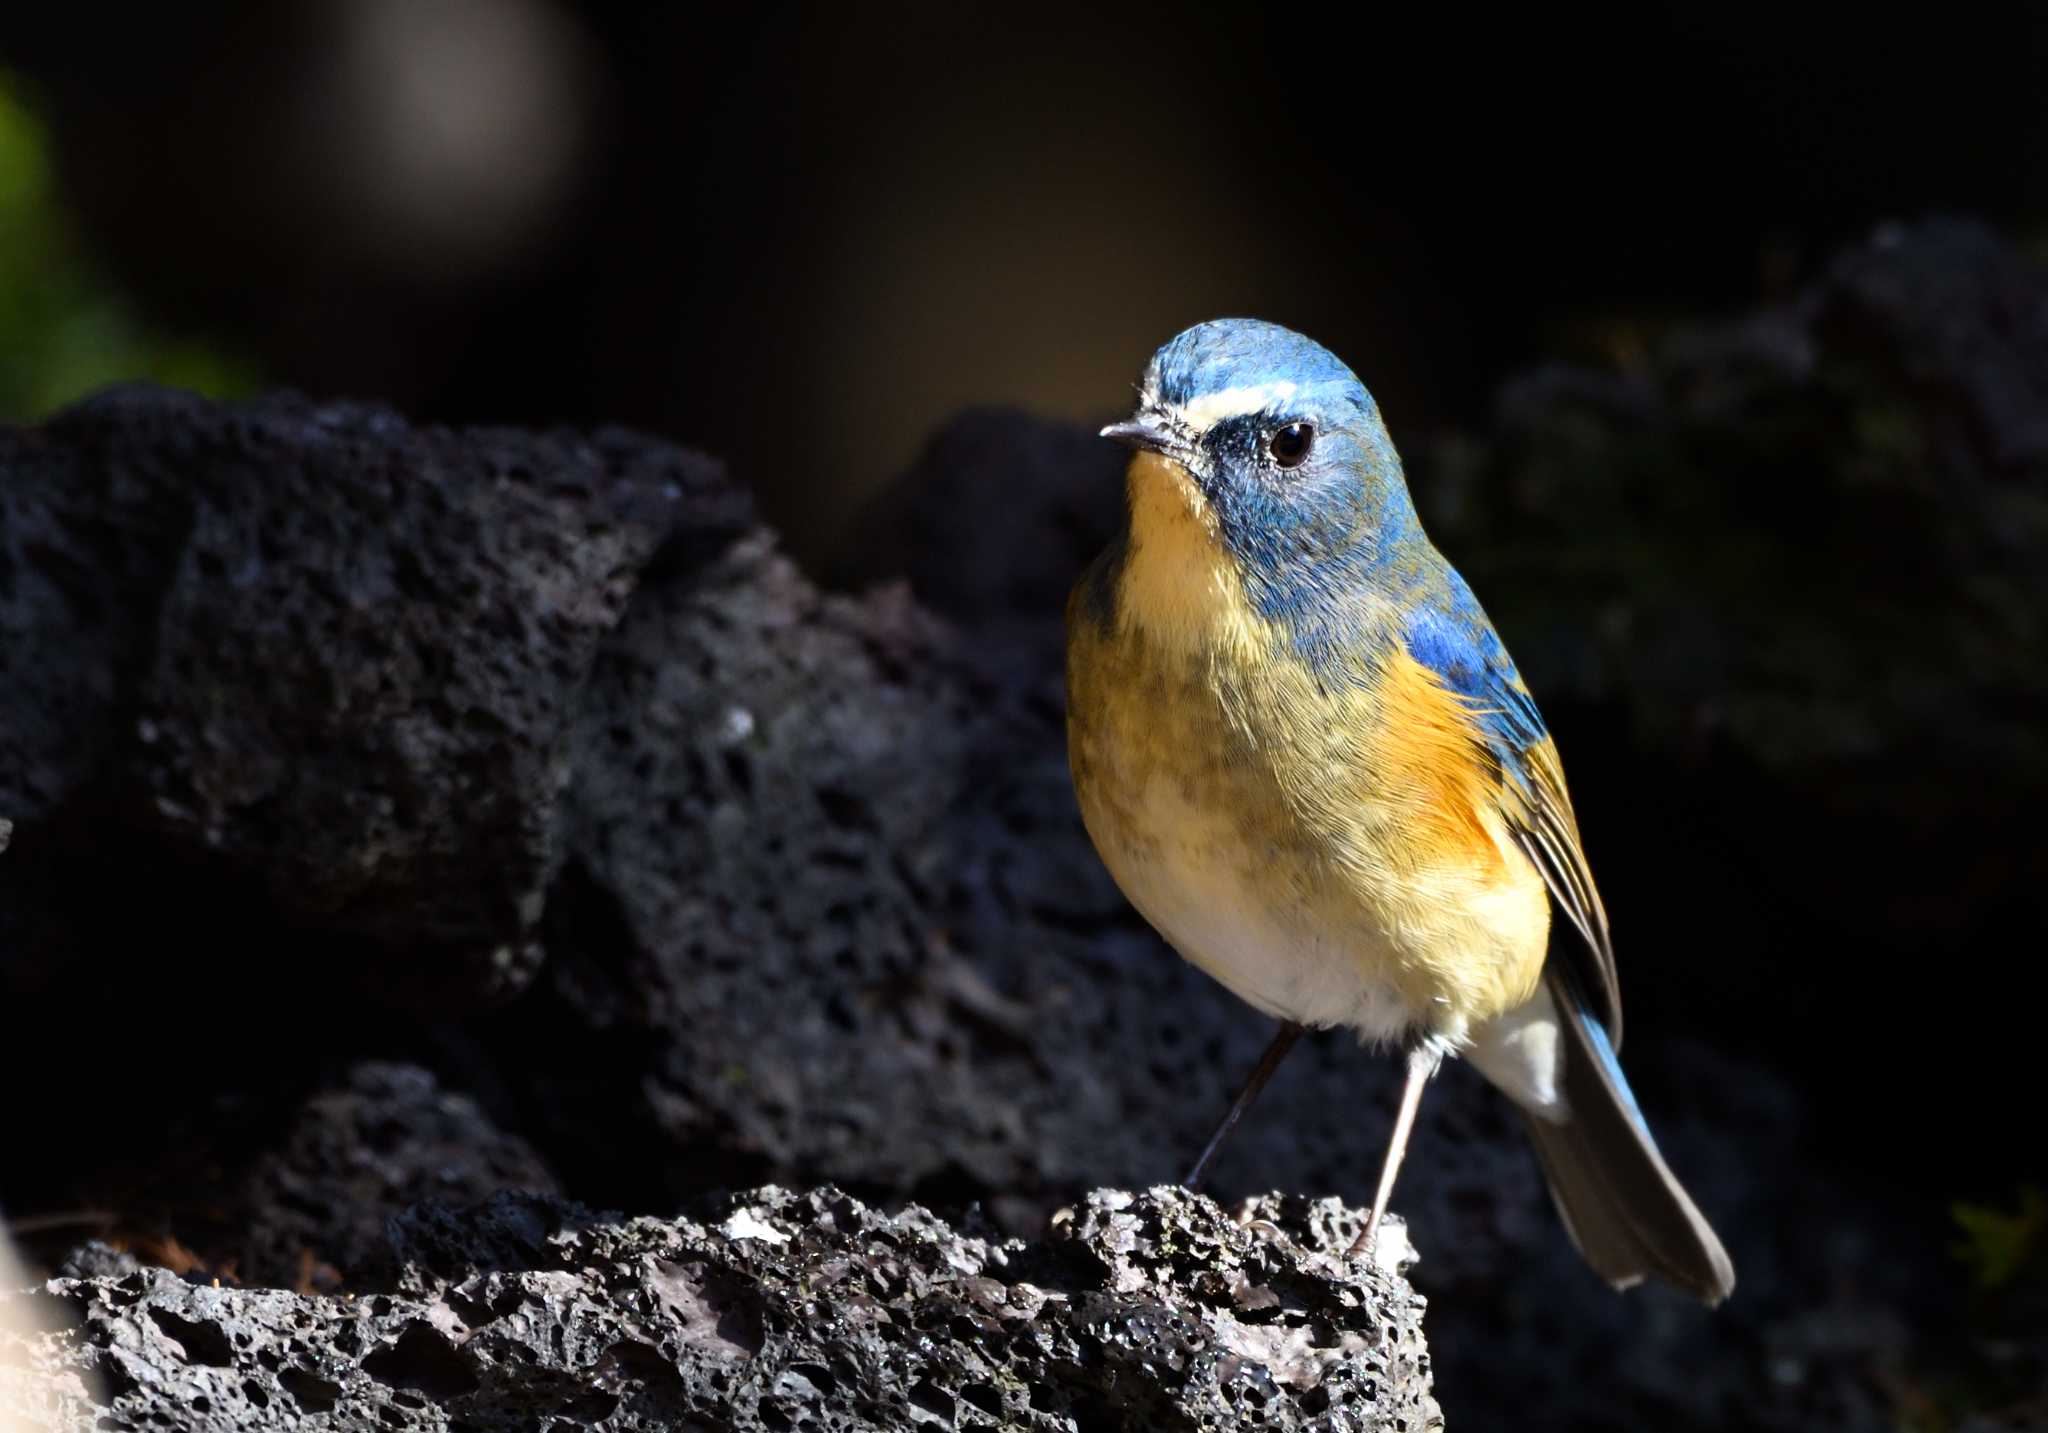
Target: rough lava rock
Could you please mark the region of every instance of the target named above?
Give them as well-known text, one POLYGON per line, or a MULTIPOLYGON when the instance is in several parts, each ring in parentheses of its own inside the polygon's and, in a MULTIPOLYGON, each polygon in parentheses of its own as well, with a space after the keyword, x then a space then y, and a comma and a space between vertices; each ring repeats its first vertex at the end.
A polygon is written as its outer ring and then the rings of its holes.
POLYGON ((1093 1194, 1032 1245, 957 1231, 918 1207, 884 1216, 829 1188, 801 1195, 768 1188, 728 1200, 704 1220, 623 1219, 543 1197, 503 1195, 471 1211, 422 1210, 429 1233, 400 1229, 400 1251, 414 1255, 392 1291, 336 1297, 204 1287, 152 1269, 113 1278, 55 1280, 34 1300, 63 1310, 65 1330, 0 1346, 0 1412, 110 1430, 161 1427, 168 1412, 190 1433, 234 1433, 305 1424, 348 1429, 765 1430, 1036 1429, 1316 1430, 1320 1433, 1422 1433, 1441 1426, 1420 1326, 1423 1303, 1394 1272, 1343 1260, 1358 1216, 1333 1202, 1255 1201, 1231 1216, 1207 1200, 1171 1189, 1093 1194), (81 1374, 104 1378, 103 1405, 82 1393, 81 1374))
POLYGON ((978 634, 961 655, 984 666, 998 684, 1028 683, 1058 669, 1062 629, 1056 620, 1075 576, 1108 540, 1122 506, 1122 473, 1128 454, 1087 427, 1050 422, 1013 409, 987 407, 964 410, 932 435, 909 469, 872 498, 852 526, 852 537, 828 557, 826 575, 833 585, 849 589, 907 579, 919 604, 978 634))
POLYGON ((555 809, 566 780, 566 734, 598 640, 616 621, 644 564, 677 533, 713 546, 746 523, 749 503, 709 460, 609 431, 585 437, 414 428, 384 408, 279 397, 221 406, 159 389, 113 391, 32 429, 0 429, 0 685, 9 716, 0 726, 0 809, 25 826, 105 792, 105 820, 153 823, 166 841, 206 854, 258 888, 292 921, 330 933, 356 934, 415 959, 437 952, 468 956, 513 985, 538 957, 531 940, 559 857, 555 809))
POLYGON ((238 1243, 232 1268, 243 1285, 327 1290, 377 1279, 389 1270, 388 1222, 420 1203, 473 1204, 497 1192, 558 1193, 559 1183, 524 1139, 498 1129, 471 1098, 442 1088, 432 1073, 416 1067, 368 1061, 304 1100, 278 1141, 255 1159, 232 1199, 238 1243))
POLYGON ((1122 475, 1129 454, 1086 427, 1051 422, 1003 408, 975 408, 960 413, 930 438, 909 470, 875 496, 854 527, 853 539, 837 555, 830 575, 840 584, 854 587, 909 577, 919 603, 972 627, 1035 619, 1060 611, 1075 575, 1106 541, 1122 503, 1122 475))

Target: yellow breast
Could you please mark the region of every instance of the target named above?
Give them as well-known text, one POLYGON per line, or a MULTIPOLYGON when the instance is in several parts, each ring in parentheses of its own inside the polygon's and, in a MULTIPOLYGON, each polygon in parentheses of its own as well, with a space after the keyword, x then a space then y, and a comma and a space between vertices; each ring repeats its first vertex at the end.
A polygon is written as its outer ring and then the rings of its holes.
POLYGON ((1199 492, 1174 463, 1147 453, 1132 461, 1132 531, 1119 568, 1086 577, 1068 606, 1069 756, 1084 823, 1125 895, 1183 955, 1262 1010, 1313 1025, 1349 1025, 1380 1039, 1419 1025, 1452 1038, 1528 998, 1542 969, 1549 910, 1540 878, 1508 840, 1463 707, 1404 652, 1374 663, 1370 680, 1323 684, 1292 655, 1285 634, 1256 614, 1199 492))

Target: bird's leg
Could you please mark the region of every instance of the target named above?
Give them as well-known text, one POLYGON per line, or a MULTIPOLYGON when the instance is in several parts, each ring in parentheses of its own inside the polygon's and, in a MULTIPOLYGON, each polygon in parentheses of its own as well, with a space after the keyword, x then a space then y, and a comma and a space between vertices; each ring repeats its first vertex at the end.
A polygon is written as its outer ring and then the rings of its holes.
POLYGON ((1365 1228, 1347 1251, 1346 1260, 1355 1259, 1372 1251, 1379 1226, 1384 1216, 1413 1128, 1423 1090, 1440 1065, 1441 1051, 1428 1040, 1414 1039, 1407 1049, 1405 1082, 1394 1126, 1384 1158, 1374 1203, 1365 1228))
POLYGON ((1183 1181, 1183 1187, 1191 1191, 1199 1187, 1210 1165, 1228 1136, 1245 1113, 1250 1108, 1303 1031, 1303 1026, 1290 1021, 1283 1022, 1261 1057, 1247 1082, 1206 1144, 1193 1167, 1183 1181))

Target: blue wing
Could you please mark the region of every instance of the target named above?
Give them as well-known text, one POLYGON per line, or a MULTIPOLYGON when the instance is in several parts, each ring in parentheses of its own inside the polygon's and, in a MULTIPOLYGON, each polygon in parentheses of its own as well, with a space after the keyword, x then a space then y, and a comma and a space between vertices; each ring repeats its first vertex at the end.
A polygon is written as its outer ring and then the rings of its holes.
POLYGON ((1548 738, 1547 727, 1491 624, 1462 580, 1450 573, 1454 586, 1442 604, 1419 605, 1410 610, 1403 634, 1410 655, 1437 674, 1447 688, 1467 700, 1504 777, 1526 785, 1522 754, 1548 738))
POLYGON ((1402 634, 1408 653, 1469 705, 1477 733, 1500 777, 1502 808, 1518 845, 1542 876, 1555 901, 1583 939, 1584 951, 1573 950, 1566 967, 1580 1000, 1601 1016, 1616 1048, 1621 1039, 1621 1007, 1608 921, 1585 856, 1557 752, 1537 707, 1489 620, 1460 576, 1446 565, 1433 595, 1410 605, 1402 634))

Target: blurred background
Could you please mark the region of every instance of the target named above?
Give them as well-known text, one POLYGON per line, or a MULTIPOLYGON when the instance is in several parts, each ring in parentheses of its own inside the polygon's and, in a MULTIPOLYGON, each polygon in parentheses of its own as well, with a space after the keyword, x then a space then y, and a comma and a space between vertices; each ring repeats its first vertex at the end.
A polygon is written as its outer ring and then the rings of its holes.
MULTIPOLYGON (((632 426, 722 457, 811 573, 917 577, 919 597, 966 623, 978 598, 945 564, 1001 568, 1039 528, 953 529, 927 505, 878 530, 870 500, 948 472, 1027 471, 982 458, 1010 429, 941 429, 978 404, 1091 423, 1116 413, 1151 349, 1191 321, 1251 313, 1305 329, 1348 359, 1380 399, 1434 529, 1488 600, 1557 728, 1617 929, 1645 1102, 1696 1122, 1696 1161, 1750 1132, 1816 1181, 1796 1221, 1758 1170, 1723 1171, 1743 1240, 1831 1243, 1812 1265, 1757 1266, 1763 1309, 1715 1325, 1754 1370, 1853 1347, 1862 1387, 1892 1348, 1842 1311, 1880 1302, 1843 1270, 1900 1265, 1884 1296, 1960 1325, 2031 1268, 2023 1315, 2002 1304, 1960 1364, 1989 1366, 2025 1331, 2032 1368, 2048 1368, 2048 1224, 2035 1024, 2047 777, 2048 310, 2035 267, 2048 261, 2048 9, 1947 7, 1900 26, 1792 10, 1647 3, 1600 15, 1421 7, 1170 17, 1155 7, 1039 5, 999 26, 966 7, 718 7, 535 0, 310 0, 143 8, 35 7, 0 24, 0 421, 31 422, 111 382, 137 376, 226 397, 282 388, 387 402, 419 422, 632 426), (1889 225, 1955 213, 1997 241, 1939 239, 1897 277, 1830 278, 1837 259, 1889 225), (1958 274, 1956 331, 1980 346, 1942 349, 1941 283, 1958 274)), ((644 1208, 730 1173, 816 1175, 751 1152, 707 1171, 639 1171, 607 1152, 577 1195, 644 1208)), ((0 1189, 49 1219, 96 1198, 51 1166, 0 1189)), ((393 1021, 368 1051, 423 1060, 442 1037, 393 1021)), ((1030 503, 957 478, 961 511, 1030 503)), ((311 1056, 362 1053, 329 1010, 311 1056)), ((490 1057, 438 1066, 488 1092, 490 1057)), ((1057 599, 1025 584, 1006 597, 1043 620, 1057 599)), ((1482 1371, 1474 1336, 1438 1366, 1482 1371)), ((987 1193, 965 1174, 920 1196, 987 1193)), ((576 1119, 533 1117, 542 1145, 576 1119)), ((482 1037, 517 1049, 518 1017, 482 1037)))
POLYGON ((1502 377, 1539 356, 1627 357, 1670 320, 1734 310, 1791 289, 1831 250, 1881 220, 1961 208, 2038 241, 2048 214, 2044 17, 2035 7, 1953 9, 1909 32, 1784 10, 1649 3, 1581 17, 1386 6, 1313 21, 1244 8, 1170 24, 1151 6, 1043 6, 996 27, 971 7, 719 7, 540 0, 310 0, 102 14, 96 7, 27 7, 0 35, 0 402, 21 418, 127 368, 213 388, 262 382, 385 399, 421 419, 627 424, 680 437, 730 459, 804 551, 825 543, 862 492, 902 469, 937 422, 964 404, 996 401, 1083 419, 1111 411, 1154 345, 1190 322, 1232 312, 1301 326, 1348 357, 1380 399, 1403 445, 1484 412, 1502 377))

